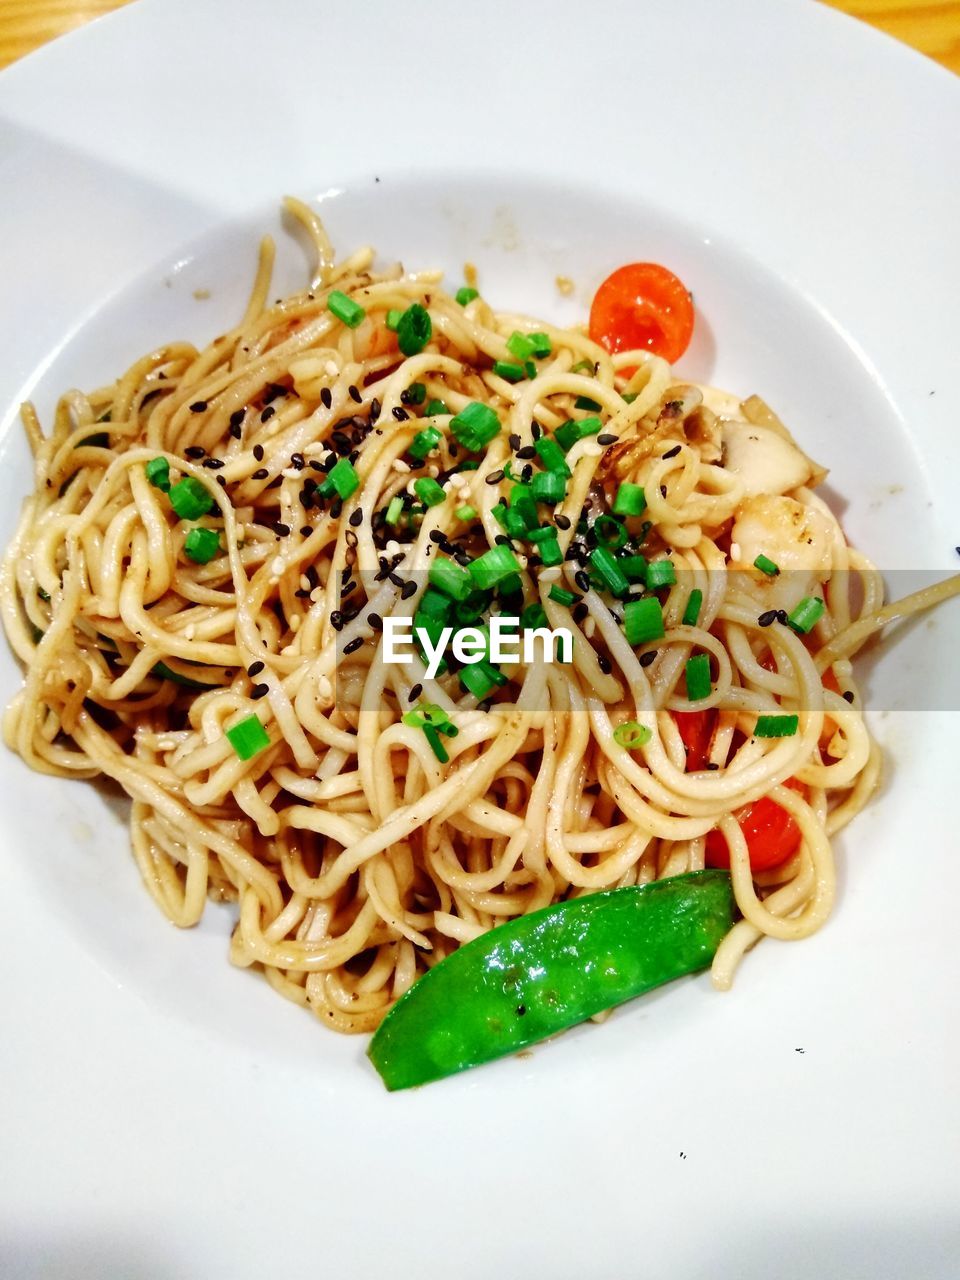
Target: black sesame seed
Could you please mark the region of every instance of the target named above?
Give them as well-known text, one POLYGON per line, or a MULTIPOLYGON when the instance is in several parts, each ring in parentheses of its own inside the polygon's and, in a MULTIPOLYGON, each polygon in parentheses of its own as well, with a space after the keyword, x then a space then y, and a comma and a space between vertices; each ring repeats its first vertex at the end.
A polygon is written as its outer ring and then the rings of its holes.
POLYGON ((381 411, 381 404, 378 398, 374 398, 371 402, 369 409, 369 421, 371 424, 375 424, 379 418, 381 411))
POLYGON ((401 599, 407 599, 417 592, 417 584, 412 581, 406 581, 401 588, 401 599))
POLYGON ((616 443, 619 437, 613 433, 603 433, 597 436, 597 443, 602 446, 608 446, 616 443))
POLYGON ((290 462, 293 468, 299 471, 304 469, 305 465, 305 459, 303 454, 299 452, 294 452, 290 458, 290 462))
POLYGON ((854 694, 852 690, 847 690, 842 695, 845 701, 851 704, 854 700, 854 694))
POLYGON ((610 674, 612 670, 612 662, 606 654, 598 652, 597 657, 598 666, 603 674, 610 674))
POLYGON ((581 591, 586 592, 589 590, 591 585, 588 573, 584 570, 578 570, 574 576, 575 583, 581 591))
POLYGON ((777 621, 783 625, 787 625, 790 620, 786 611, 782 609, 777 611, 777 621))
POLYGON ((190 404, 190 411, 194 413, 200 413, 205 412, 208 406, 206 401, 199 400, 190 404))
POLYGON ((330 511, 330 516, 337 520, 340 516, 342 511, 342 499, 338 498, 331 504, 330 511))
POLYGON ((423 691, 423 687, 421 683, 416 683, 411 688, 407 697, 408 702, 415 702, 421 695, 423 691))
POLYGON ((533 469, 531 465, 527 464, 521 469, 520 476, 522 482, 527 483, 532 477, 533 473, 533 469))
POLYGON ((434 529, 429 532, 429 537, 431 541, 442 545, 446 539, 445 534, 440 530, 434 529))
POLYGON ((646 667, 652 664, 655 660, 658 654, 658 650, 653 650, 646 652, 639 657, 639 663, 642 667, 646 667))
POLYGON ((341 589, 341 597, 345 598, 353 592, 357 588, 358 584, 356 581, 351 581, 343 585, 341 589))
POLYGON ((302 537, 307 538, 311 536, 313 531, 312 527, 309 525, 304 525, 300 527, 299 532, 302 537))
POLYGON ((266 487, 269 489, 275 489, 281 486, 283 479, 282 475, 277 475, 269 483, 266 487))
POLYGON ((288 537, 291 531, 290 526, 282 522, 275 522, 272 527, 278 537, 288 537))
POLYGON ((561 513, 559 513, 554 516, 554 521, 558 528, 565 531, 571 527, 571 522, 569 518, 561 513))
POLYGON ((348 546, 354 549, 358 544, 357 536, 353 530, 348 528, 345 532, 345 540, 348 546))
POLYGON ((261 412, 260 419, 263 424, 268 421, 276 412, 274 405, 269 405, 261 412))
POLYGON ((251 698, 255 700, 266 696, 269 692, 269 685, 265 683, 261 683, 254 686, 251 692, 251 698))
POLYGON ((219 470, 225 465, 223 460, 211 457, 203 460, 202 465, 204 468, 214 470, 219 470))
POLYGON ((269 472, 267 468, 259 468, 252 473, 251 479, 260 480, 268 478, 269 472))
POLYGON ((323 465, 319 460, 311 459, 308 465, 313 470, 322 473, 324 469, 323 465))
POLYGON ((375 612, 371 612, 367 618, 368 625, 376 632, 382 632, 384 625, 381 615, 375 612))
POLYGON ((226 489, 226 482, 225 478, 221 475, 217 475, 215 478, 217 482, 222 488, 226 489))
POLYGON ((661 484, 660 487, 660 491, 661 497, 666 498, 667 496, 667 490, 665 485, 661 484))
POLYGON ((323 387, 320 392, 320 398, 324 408, 329 410, 332 406, 332 395, 331 390, 327 387, 323 387))
POLYGON ((364 642, 362 636, 356 636, 353 640, 349 641, 344 647, 343 654, 352 654, 361 648, 364 642))
POLYGON ((405 409, 400 406, 395 406, 392 411, 393 417, 400 422, 408 420, 409 415, 407 413, 405 409))
POLYGON ((260 444, 255 444, 252 450, 254 457, 257 461, 262 461, 264 456, 264 447, 260 444))
POLYGON ((469 566, 472 562, 472 558, 466 553, 462 551, 456 551, 454 554, 454 558, 458 564, 464 567, 469 566))
POLYGON ((336 454, 331 452, 328 457, 322 461, 320 468, 323 472, 328 473, 331 471, 336 464, 337 460, 336 454))
POLYGON ((532 459, 536 454, 535 446, 529 445, 521 448, 517 451, 517 458, 522 461, 532 459))
POLYGON ((493 485, 498 483, 504 478, 504 471, 501 469, 497 469, 489 474, 485 479, 485 482, 489 485, 493 485))
POLYGON ((678 444, 663 454, 661 456, 663 460, 671 459, 679 454, 681 446, 678 444))
POLYGON ((767 610, 758 617, 757 622, 760 627, 767 627, 777 620, 777 610, 767 610))
POLYGON ((572 611, 572 616, 575 622, 580 623, 589 615, 589 607, 582 601, 575 605, 572 611))
POLYGON ((265 668, 265 664, 263 661, 257 660, 247 668, 247 675, 252 678, 259 674, 265 668))
POLYGON ((720 768, 720 764, 713 762, 707 762, 706 767, 707 771, 718 771, 720 768))
POLYGON ((344 624, 344 621, 342 612, 338 610, 333 610, 330 615, 330 623, 334 630, 339 632, 344 624))
POLYGON ((511 540, 506 534, 497 534, 494 538, 495 545, 498 545, 510 547, 512 545, 511 540))
POLYGON ((246 412, 245 408, 241 408, 231 413, 229 420, 231 428, 238 428, 242 423, 246 412))
POLYGON ((358 508, 351 515, 349 519, 349 524, 354 527, 358 527, 363 521, 363 510, 358 508))
POLYGON ((358 388, 352 384, 348 388, 348 393, 353 400, 357 403, 362 403, 362 395, 358 388))
POLYGON ((535 441, 541 438, 544 433, 543 427, 538 423, 534 422, 531 426, 531 433, 535 441))
POLYGON ((185 456, 192 459, 198 459, 204 457, 207 451, 201 446, 195 445, 193 446, 188 446, 184 451, 185 456))
POLYGON ((319 583, 319 574, 315 566, 311 564, 306 568, 305 573, 306 578, 315 588, 319 583))
POLYGON ((404 579, 400 575, 393 571, 389 571, 387 575, 390 582, 395 586, 402 588, 407 585, 404 579))

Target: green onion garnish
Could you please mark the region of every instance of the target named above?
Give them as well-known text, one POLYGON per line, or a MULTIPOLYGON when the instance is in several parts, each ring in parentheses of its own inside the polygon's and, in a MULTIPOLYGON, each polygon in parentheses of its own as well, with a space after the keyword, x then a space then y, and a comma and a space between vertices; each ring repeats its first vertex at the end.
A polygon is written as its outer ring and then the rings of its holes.
POLYGON ((168 491, 172 507, 180 518, 194 520, 209 512, 215 505, 213 498, 203 484, 193 477, 189 476, 181 480, 168 491))
POLYGON ((330 497, 335 491, 341 500, 345 500, 359 488, 360 482, 353 465, 348 458, 340 458, 328 474, 318 490, 322 497, 330 497))
POLYGON ((507 683, 507 677, 495 666, 486 659, 481 660, 464 666, 458 674, 461 681, 465 688, 479 700, 483 699, 496 687, 507 683))
POLYGON ((499 361, 494 362, 492 371, 496 375, 512 383, 516 383, 524 379, 527 375, 525 370, 522 364, 506 361, 499 361))
POLYGON ((549 623, 545 610, 540 603, 535 603, 525 607, 520 616, 521 627, 532 629, 548 627, 549 623))
POLYGON ((580 440, 588 436, 599 434, 603 425, 598 417, 586 417, 579 420, 571 420, 565 423, 554 432, 554 439, 566 453, 580 440))
POLYGON ((463 307, 467 306, 470 302, 479 296, 478 292, 475 288, 468 286, 463 286, 457 292, 455 296, 456 302, 463 307))
POLYGON ((633 647, 663 638, 665 631, 661 605, 655 596, 628 601, 624 609, 624 630, 628 643, 633 647))
POLYGON ((778 566, 766 556, 761 554, 757 556, 754 562, 754 566, 768 576, 774 576, 778 575, 780 571, 778 566))
POLYGON ((672 585, 676 582, 675 566, 671 560, 666 559, 655 561, 648 564, 646 576, 646 585, 649 590, 654 590, 663 586, 672 585))
MULTIPOLYGON (((510 502, 511 510, 522 522, 523 530, 536 527, 538 520, 538 514, 532 486, 521 483, 516 483, 511 491, 510 502)), ((512 531, 508 526, 508 532, 512 531)))
POLYGON ((401 718, 404 724, 411 727, 422 728, 427 724, 442 730, 452 725, 447 714, 443 709, 435 704, 423 704, 403 714, 401 718))
POLYGON ((587 359, 582 359, 571 366, 570 373, 594 373, 594 362, 587 359))
POLYGON ((633 403, 638 397, 639 392, 627 392, 622 395, 623 403, 629 404, 633 403))
POLYGON ((335 290, 329 294, 327 301, 327 307, 329 311, 349 328, 353 329, 359 326, 365 317, 366 313, 363 307, 341 291, 335 290))
POLYGON ((630 583, 646 582, 647 559, 641 555, 634 554, 621 557, 618 561, 619 566, 630 583))
POLYGON ((627 721, 618 726, 614 731, 613 737, 617 744, 629 750, 637 749, 649 743, 652 738, 652 729, 635 721, 627 721))
POLYGON ((403 505, 403 500, 400 495, 396 495, 390 501, 387 508, 385 518, 386 524, 395 525, 399 522, 402 513, 403 505))
POLYGON ((561 564, 564 558, 555 531, 551 530, 551 536, 540 541, 537 546, 537 551, 544 567, 551 567, 561 564))
POLYGON ((571 476, 571 471, 565 460, 564 452, 554 440, 548 437, 542 437, 535 443, 534 447, 547 471, 556 472, 566 477, 571 476))
POLYGON ((497 545, 473 560, 468 567, 468 574, 477 588, 484 589, 494 586, 508 576, 519 572, 520 567, 512 551, 507 546, 497 545))
POLYGON ((452 599, 458 601, 464 601, 474 588, 474 582, 466 569, 450 559, 437 559, 431 566, 428 576, 430 584, 452 599))
POLYGON ((552 585, 547 597, 551 600, 568 607, 573 604, 578 600, 578 596, 572 592, 556 585, 552 585))
POLYGON ((414 382, 407 387, 402 398, 404 403, 411 405, 419 405, 424 403, 426 396, 426 385, 420 382, 414 382))
POLYGON ((420 600, 417 613, 428 617, 437 618, 445 620, 449 615, 454 603, 451 599, 432 587, 428 587, 420 600))
POLYGON ((474 452, 484 449, 501 430, 501 424, 494 410, 484 403, 475 401, 468 404, 456 415, 451 419, 450 428, 451 432, 463 447, 474 452))
POLYGON ((414 481, 414 491, 427 508, 439 505, 445 501, 446 495, 443 488, 435 479, 428 477, 422 477, 414 481))
POLYGON ((151 484, 164 492, 169 492, 171 486, 169 475, 169 461, 163 457, 156 457, 147 462, 145 469, 146 477, 151 484))
POLYGON ((595 412, 599 411, 601 407, 600 403, 587 396, 578 396, 574 403, 574 407, 578 409, 583 409, 595 412))
POLYGON ((612 552, 604 547, 596 547, 589 556, 592 569, 597 573, 611 593, 617 596, 625 594, 629 588, 629 584, 612 552))
POLYGON ((530 358, 534 353, 534 343, 525 335, 515 330, 507 340, 506 345, 511 354, 515 356, 518 361, 522 362, 530 358))
POLYGON ((423 725, 423 731, 428 743, 439 762, 444 764, 449 762, 450 757, 440 738, 440 730, 437 729, 430 725, 423 725))
POLYGON ((798 604, 788 618, 789 625, 795 630, 802 633, 808 633, 819 620, 825 611, 825 605, 823 600, 817 597, 805 597, 798 604))
POLYGON ((687 697, 690 702, 700 701, 710 696, 712 687, 710 672, 710 660, 708 654, 702 653, 689 658, 686 664, 686 677, 687 697))
POLYGON ((454 516, 461 521, 470 521, 476 519, 478 514, 473 506, 466 504, 455 509, 454 516))
POLYGON ((617 550, 623 547, 627 541, 628 536, 626 528, 620 520, 608 515, 604 515, 595 520, 594 529, 599 545, 617 550))
POLYGON ((645 493, 643 487, 629 482, 623 482, 617 492, 612 509, 614 515, 631 516, 641 515, 646 506, 645 493))
POLYGON ((444 415, 449 413, 449 409, 442 400, 436 399, 432 399, 426 406, 424 412, 426 416, 444 415))
POLYGON ((428 312, 420 303, 414 303, 402 314, 397 327, 398 346, 405 356, 413 356, 422 351, 432 337, 432 323, 428 312))
POLYGON ((563 500, 566 490, 566 478, 558 472, 552 471, 545 471, 534 475, 531 485, 532 494, 535 501, 551 505, 555 505, 563 500))
POLYGON ((385 323, 387 328, 392 331, 396 331, 398 327, 400 319, 403 313, 401 309, 397 308, 391 308, 386 312, 385 323))
POLYGON ((799 719, 797 714, 789 714, 787 715, 763 715, 758 718, 754 731, 754 737, 768 738, 787 737, 795 735, 798 730, 799 719))
POLYGON ((207 564, 220 551, 220 540, 218 531, 206 528, 196 527, 188 532, 184 542, 184 551, 187 557, 198 564, 207 564))
POLYGON ((418 431, 414 436, 408 448, 408 452, 417 459, 423 460, 433 449, 437 447, 442 439, 441 431, 431 426, 418 431))
POLYGON ((684 625, 695 626, 698 621, 703 599, 702 589, 696 588, 691 591, 683 616, 682 621, 684 625))
POLYGON ((543 332, 537 332, 526 335, 526 340, 531 349, 529 354, 538 359, 544 359, 552 353, 552 343, 549 335, 543 332))
POLYGON ((251 759, 270 744, 270 737, 256 714, 251 714, 226 731, 226 735, 238 757, 245 761, 251 759))

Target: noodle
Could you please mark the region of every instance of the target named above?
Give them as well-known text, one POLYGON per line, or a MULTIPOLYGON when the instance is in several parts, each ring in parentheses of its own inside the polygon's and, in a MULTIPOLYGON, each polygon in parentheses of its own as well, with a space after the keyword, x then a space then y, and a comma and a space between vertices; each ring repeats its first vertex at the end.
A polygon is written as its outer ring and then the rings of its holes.
POLYGON ((182 928, 198 923, 208 898, 238 903, 230 960, 262 968, 273 987, 342 1032, 370 1031, 423 970, 501 921, 565 898, 701 869, 722 834, 741 916, 714 959, 714 984, 726 988, 743 953, 762 937, 807 938, 828 918, 835 894, 831 837, 863 808, 879 781, 880 755, 867 730, 850 660, 876 630, 958 592, 957 578, 885 607, 879 577, 813 491, 822 474, 756 397, 726 412, 731 397, 676 381, 667 363, 645 351, 610 354, 583 334, 493 312, 481 297, 462 307, 441 289, 439 272, 373 274, 369 248, 338 264, 321 223, 303 204, 287 201, 315 245, 316 265, 309 290, 269 304, 273 246, 265 241, 249 304, 240 324, 201 350, 175 342, 142 356, 112 387, 62 397, 48 436, 30 404, 22 410, 37 477, 0 575, 3 626, 27 673, 3 720, 4 741, 34 769, 63 777, 110 776, 130 795, 132 850, 145 885, 165 915, 182 928), (383 618, 414 617, 440 547, 474 557, 503 538, 496 509, 534 445, 569 419, 579 396, 599 406, 607 436, 578 439, 565 455, 572 475, 554 514, 563 563, 534 572, 533 551, 519 555, 524 605, 541 604, 549 626, 573 634, 572 664, 510 663, 505 684, 479 704, 451 671, 428 679, 423 661, 395 666, 384 661, 383 618), (677 579, 661 594, 665 636, 633 646, 624 635, 622 605, 590 577, 581 557, 604 503, 622 482, 644 488, 644 555, 672 559, 677 579), (777 868, 754 872, 736 810, 767 797, 796 824, 798 848, 777 868), (473 401, 494 407, 505 427, 468 468, 443 424, 473 401), (172 482, 191 476, 215 503, 195 520, 179 520, 145 466, 165 458, 172 482), (550 340, 533 376, 511 383, 490 366, 512 358, 507 336, 536 329, 550 340), (786 592, 821 595, 827 608, 807 636, 764 619, 786 592), (384 318, 416 302, 429 309, 434 338, 404 359, 384 318), (425 423, 412 404, 442 400, 440 444, 419 468, 408 460, 412 437, 425 423), (394 498, 409 512, 416 479, 440 479, 448 499, 392 526, 384 516, 394 498), (422 698, 450 718, 444 763, 423 728, 402 718, 422 698), (336 459, 347 457, 360 482, 356 492, 330 501, 319 493, 336 459), (682 689, 690 654, 710 656, 710 694, 693 705, 682 689), (758 533, 782 553, 782 582, 766 580, 745 548, 758 533), (254 715, 270 742, 244 760, 225 731, 254 715), (796 734, 755 737, 757 716, 796 713, 796 734), (184 553, 191 528, 215 532, 217 553, 200 562, 184 553), (712 727, 699 764, 688 756, 688 712, 712 727), (757 487, 750 447, 762 438, 771 457, 769 487, 757 487), (352 329, 327 307, 335 289, 365 312, 352 329), (635 720, 651 731, 642 747, 619 746, 616 727, 635 720), (741 426, 755 431, 738 438, 750 466, 730 466, 731 440, 741 426), (693 588, 703 594, 696 621, 683 620, 693 588), (575 607, 550 596, 552 585, 577 594, 575 607))

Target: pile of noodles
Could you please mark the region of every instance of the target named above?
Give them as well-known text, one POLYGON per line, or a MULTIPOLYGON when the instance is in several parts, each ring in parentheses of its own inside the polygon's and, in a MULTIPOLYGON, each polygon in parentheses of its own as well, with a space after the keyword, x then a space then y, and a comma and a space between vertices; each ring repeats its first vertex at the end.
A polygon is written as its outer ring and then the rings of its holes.
MULTIPOLYGON (((820 540, 813 580, 828 609, 810 636, 759 622, 778 588, 757 571, 729 572, 739 551, 730 534, 745 499, 745 479, 726 464, 722 399, 675 380, 666 362, 643 351, 612 356, 580 333, 492 311, 481 296, 462 307, 441 288, 440 272, 372 274, 370 249, 337 263, 322 227, 302 204, 287 202, 316 242, 317 266, 309 291, 268 302, 273 246, 265 241, 251 301, 239 325, 201 350, 176 342, 144 355, 111 387, 63 395, 48 435, 29 404, 22 412, 35 460, 35 487, 2 565, 3 624, 27 674, 4 719, 5 740, 32 768, 65 777, 109 776, 131 796, 131 842, 144 883, 165 914, 180 927, 197 923, 209 898, 238 904, 230 960, 262 969, 272 986, 341 1031, 369 1031, 425 968, 499 922, 564 898, 702 868, 707 833, 718 826, 727 841, 740 919, 717 952, 713 980, 725 988, 740 957, 761 935, 800 940, 825 921, 835 896, 831 837, 861 809, 878 782, 879 754, 866 729, 849 658, 885 621, 935 601, 936 591, 883 611, 880 580, 813 491, 817 467, 787 495, 812 515, 820 540), (633 650, 626 642, 616 600, 574 585, 577 559, 538 573, 518 547, 525 598, 574 635, 573 664, 510 665, 508 683, 480 706, 451 672, 428 682, 422 663, 385 664, 376 617, 413 612, 441 540, 474 557, 502 533, 490 511, 510 485, 495 474, 570 417, 576 398, 598 402, 606 433, 574 445, 559 545, 568 552, 582 520, 623 480, 642 485, 648 500, 646 554, 672 556, 678 580, 664 597, 665 638, 633 650), (453 415, 476 399, 496 409, 504 429, 468 471, 441 415, 442 445, 421 470, 411 471, 408 444, 425 422, 403 393, 418 382, 453 415), (790 813, 803 834, 799 851, 777 870, 752 878, 744 838, 731 812, 765 795, 790 813), (144 465, 162 454, 174 479, 193 475, 217 501, 199 524, 222 532, 221 552, 204 565, 184 556, 186 530, 144 465), (718 709, 708 768, 689 772, 673 712, 691 709, 682 691, 684 663, 692 651, 712 655, 713 691, 696 709, 718 709), (515 329, 547 331, 553 348, 533 378, 512 385, 491 372, 515 329), (449 498, 398 529, 384 524, 383 510, 420 475, 439 475, 449 498), (434 335, 422 353, 402 358, 384 316, 416 301, 428 308, 434 335), (459 734, 445 740, 450 763, 438 761, 423 731, 400 718, 419 699, 443 707, 459 734), (361 487, 343 502, 319 500, 316 488, 339 455, 353 459, 361 487), (252 713, 264 723, 271 745, 244 762, 224 730, 252 713), (798 712, 799 732, 776 740, 751 736, 758 714, 798 712), (351 330, 327 308, 334 287, 361 304, 367 317, 351 330), (648 744, 632 752, 616 744, 615 726, 634 719, 654 730, 648 744), (576 612, 548 597, 557 582, 584 595, 576 612), (696 626, 680 621, 692 586, 704 594, 696 626), (466 504, 479 514, 466 524, 453 511, 466 504)), ((729 411, 792 444, 773 414, 754 398, 729 411)))

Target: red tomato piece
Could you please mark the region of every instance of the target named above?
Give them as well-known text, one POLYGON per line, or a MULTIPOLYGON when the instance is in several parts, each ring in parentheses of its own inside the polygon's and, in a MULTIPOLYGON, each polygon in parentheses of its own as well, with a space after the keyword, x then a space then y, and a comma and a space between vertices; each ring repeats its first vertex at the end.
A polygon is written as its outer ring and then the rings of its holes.
MULTIPOLYGON (((755 873, 766 871, 782 864, 797 851, 801 842, 801 832, 794 819, 781 807, 766 796, 744 807, 734 813, 747 843, 751 869, 755 873)), ((728 869, 730 864, 728 846, 720 830, 713 830, 707 834, 705 860, 708 867, 728 869)), ((795 779, 790 779, 783 784, 805 795, 806 788, 795 779)))
POLYGON ((589 325, 590 337, 613 353, 636 349, 648 350, 672 363, 681 357, 689 345, 694 327, 694 310, 690 294, 685 285, 671 272, 660 264, 643 262, 626 265, 613 272, 600 286, 592 303, 589 325))

